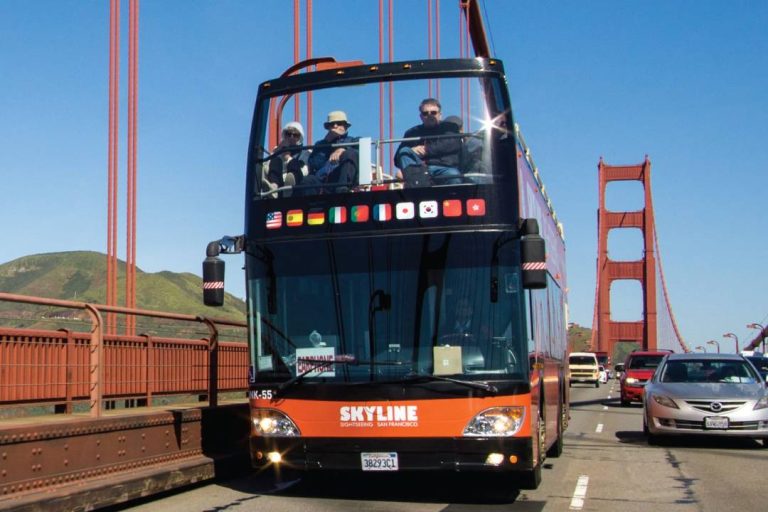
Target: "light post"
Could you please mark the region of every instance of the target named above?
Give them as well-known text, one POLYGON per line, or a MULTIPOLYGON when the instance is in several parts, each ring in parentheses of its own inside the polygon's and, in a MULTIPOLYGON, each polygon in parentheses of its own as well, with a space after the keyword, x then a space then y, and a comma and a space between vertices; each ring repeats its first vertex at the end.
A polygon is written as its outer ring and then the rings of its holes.
POLYGON ((739 354, 739 344, 737 335, 731 332, 723 334, 723 337, 727 337, 732 338, 735 340, 735 353, 739 354))
POLYGON ((720 352, 720 346, 718 341, 714 340, 710 340, 706 343, 709 344, 716 345, 718 355, 720 352))
POLYGON ((752 323, 747 325, 747 328, 755 329, 759 329, 760 331, 760 337, 763 347, 763 352, 765 355, 766 351, 766 337, 765 328, 762 324, 756 323, 752 323))
POLYGON ((699 350, 706 353, 706 348, 700 345, 695 347, 696 350, 699 350))

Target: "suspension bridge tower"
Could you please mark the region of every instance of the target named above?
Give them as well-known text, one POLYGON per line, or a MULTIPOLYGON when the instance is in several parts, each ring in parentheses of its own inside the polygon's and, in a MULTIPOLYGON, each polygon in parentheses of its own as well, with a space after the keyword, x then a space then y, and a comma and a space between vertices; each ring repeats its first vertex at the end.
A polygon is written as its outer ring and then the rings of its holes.
POLYGON ((643 349, 652 350, 657 349, 657 327, 655 230, 650 181, 650 162, 647 156, 642 164, 629 166, 613 166, 605 164, 601 158, 598 165, 599 177, 597 286, 596 294, 595 315, 592 338, 592 349, 596 351, 605 351, 612 355, 616 343, 627 342, 637 342, 643 349), (611 284, 618 280, 639 280, 642 286, 644 311, 641 321, 612 321, 611 316, 611 284), (641 181, 644 188, 644 208, 639 211, 608 211, 605 202, 605 193, 607 184, 613 181, 641 181), (610 229, 637 228, 641 230, 643 237, 643 258, 636 261, 614 261, 609 258, 608 249, 608 237, 610 229))

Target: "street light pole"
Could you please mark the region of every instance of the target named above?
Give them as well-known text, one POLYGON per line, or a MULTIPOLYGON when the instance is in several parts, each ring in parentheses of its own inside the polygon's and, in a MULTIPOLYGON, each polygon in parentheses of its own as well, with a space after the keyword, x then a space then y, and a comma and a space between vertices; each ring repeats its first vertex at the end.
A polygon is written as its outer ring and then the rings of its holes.
POLYGON ((737 335, 731 332, 729 332, 724 334, 723 333, 723 337, 727 337, 732 338, 735 340, 735 353, 739 354, 739 343, 737 335))
POLYGON ((765 327, 761 324, 757 323, 752 323, 747 325, 747 328, 758 329, 760 330, 760 334, 759 334, 763 348, 763 353, 766 353, 766 331, 765 327))
POLYGON ((699 350, 706 353, 706 348, 700 345, 695 347, 696 350, 699 350))
POLYGON ((718 341, 714 340, 710 340, 706 343, 709 344, 716 345, 717 352, 719 355, 720 351, 720 346, 718 341))

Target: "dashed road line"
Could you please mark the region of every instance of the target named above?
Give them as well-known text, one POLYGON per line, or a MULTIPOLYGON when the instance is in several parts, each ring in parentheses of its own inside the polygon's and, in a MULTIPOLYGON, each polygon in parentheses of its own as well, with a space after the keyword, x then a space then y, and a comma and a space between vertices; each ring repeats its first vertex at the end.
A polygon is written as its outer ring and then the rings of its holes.
POLYGON ((572 510, 580 510, 583 508, 588 486, 589 478, 587 475, 581 475, 578 479, 572 498, 569 509, 572 510))
POLYGON ((597 433, 601 433, 603 430, 604 425, 601 423, 599 424, 597 424, 595 432, 597 433))

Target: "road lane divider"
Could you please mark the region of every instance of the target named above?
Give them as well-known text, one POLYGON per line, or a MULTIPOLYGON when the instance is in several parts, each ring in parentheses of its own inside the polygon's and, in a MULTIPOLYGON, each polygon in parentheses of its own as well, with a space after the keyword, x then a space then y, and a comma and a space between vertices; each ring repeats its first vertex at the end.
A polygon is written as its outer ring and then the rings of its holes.
POLYGON ((588 475, 581 475, 578 479, 572 498, 569 509, 572 510, 580 510, 583 508, 587 491, 589 479, 588 475))

